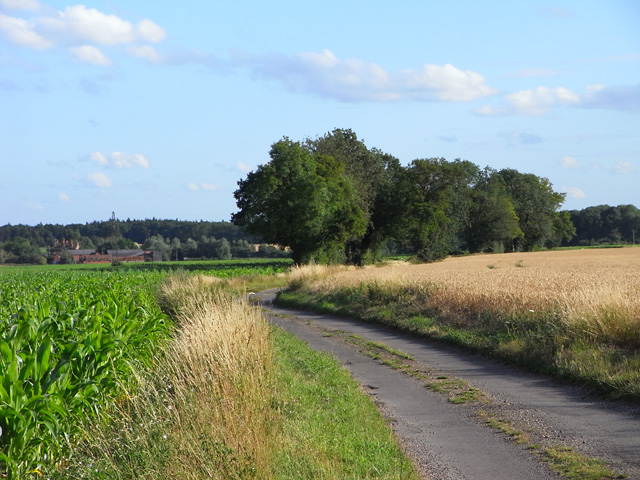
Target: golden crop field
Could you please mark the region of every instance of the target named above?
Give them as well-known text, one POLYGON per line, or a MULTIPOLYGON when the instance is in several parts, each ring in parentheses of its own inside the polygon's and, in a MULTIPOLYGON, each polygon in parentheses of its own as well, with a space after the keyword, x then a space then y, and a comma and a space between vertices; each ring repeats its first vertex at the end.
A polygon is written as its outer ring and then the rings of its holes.
POLYGON ((335 272, 323 281, 324 287, 336 288, 374 282, 382 287, 393 285, 429 290, 429 305, 437 307, 442 314, 468 320, 484 312, 500 317, 547 313, 553 313, 558 320, 578 327, 594 335, 620 337, 613 341, 640 346, 640 248, 617 248, 479 255, 449 258, 437 263, 414 265, 403 262, 395 262, 386 266, 344 270, 335 272))

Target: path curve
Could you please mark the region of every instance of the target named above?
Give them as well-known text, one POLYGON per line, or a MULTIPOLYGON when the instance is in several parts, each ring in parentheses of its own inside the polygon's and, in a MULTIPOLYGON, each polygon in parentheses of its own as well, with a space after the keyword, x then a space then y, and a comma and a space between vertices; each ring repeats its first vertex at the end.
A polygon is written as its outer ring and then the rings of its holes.
POLYGON ((373 398, 389 420, 408 453, 415 461, 426 480, 538 480, 559 478, 524 447, 507 439, 506 435, 485 426, 476 414, 478 405, 456 405, 449 403, 443 395, 429 391, 416 380, 359 353, 356 348, 327 335, 327 331, 346 331, 407 353, 426 366, 450 376, 460 378, 486 393, 501 416, 514 422, 515 427, 534 431, 554 444, 570 446, 586 456, 601 458, 618 473, 625 473, 629 479, 640 479, 640 408, 623 406, 595 399, 579 389, 562 384, 547 377, 526 373, 479 356, 465 354, 440 344, 408 336, 387 328, 338 317, 299 310, 282 308, 271 305, 278 289, 271 289, 254 295, 261 302, 271 322, 288 331, 309 344, 311 348, 334 355, 373 398))

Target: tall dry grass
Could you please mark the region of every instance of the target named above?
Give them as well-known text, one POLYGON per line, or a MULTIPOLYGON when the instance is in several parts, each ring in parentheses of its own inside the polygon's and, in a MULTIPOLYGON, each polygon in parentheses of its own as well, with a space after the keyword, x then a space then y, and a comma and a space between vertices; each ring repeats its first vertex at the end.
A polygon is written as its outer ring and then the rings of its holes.
POLYGON ((135 395, 122 398, 118 409, 111 414, 111 428, 96 427, 87 437, 89 442, 83 457, 96 460, 69 469, 65 478, 98 478, 121 479, 141 478, 220 479, 271 479, 270 465, 274 444, 264 440, 271 437, 275 412, 271 405, 273 394, 273 349, 269 338, 270 328, 260 311, 249 304, 245 297, 233 298, 220 288, 221 282, 213 277, 177 275, 169 278, 162 288, 161 296, 166 305, 172 305, 179 326, 169 347, 160 353, 152 376, 140 375, 135 395))

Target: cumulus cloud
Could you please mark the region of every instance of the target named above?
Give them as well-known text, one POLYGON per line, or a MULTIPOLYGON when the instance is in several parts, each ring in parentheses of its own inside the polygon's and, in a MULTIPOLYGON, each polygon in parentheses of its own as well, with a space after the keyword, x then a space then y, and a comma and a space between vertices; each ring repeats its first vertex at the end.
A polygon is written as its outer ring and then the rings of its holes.
MULTIPOLYGON (((97 47, 103 46, 130 45, 134 56, 151 59, 153 50, 149 48, 145 49, 145 43, 158 43, 166 39, 166 31, 149 19, 144 19, 136 24, 112 14, 106 14, 94 8, 88 8, 84 5, 68 6, 64 10, 35 16, 31 15, 12 16, 0 14, 0 34, 4 35, 10 42, 23 47, 38 49, 52 48, 57 46, 68 47, 77 58, 88 63, 104 66, 111 64, 97 47)), ((37 12, 42 10, 37 2, 24 0, 23 11, 37 12)), ((8 8, 20 4, 17 0, 0 0, 0 5, 8 8)))
POLYGON ((188 190, 193 191, 211 191, 219 189, 220 187, 219 185, 207 183, 200 183, 198 184, 193 182, 189 182, 187 185, 188 190))
POLYGON ((48 34, 52 39, 72 43, 92 43, 100 45, 111 45, 131 43, 137 41, 146 41, 157 42, 163 40, 166 34, 163 29, 148 19, 143 20, 135 25, 114 15, 104 13, 92 8, 88 8, 82 5, 68 7, 56 16, 40 17, 34 21, 35 28, 48 34))
POLYGON ((84 62, 89 63, 96 65, 103 66, 110 66, 111 64, 110 60, 96 47, 89 45, 82 45, 84 46, 74 47, 70 49, 75 57, 84 62))
POLYGON ((135 166, 146 168, 150 168, 150 163, 147 157, 142 154, 137 153, 131 154, 127 154, 116 151, 110 154, 108 158, 100 152, 94 152, 89 155, 89 160, 99 165, 107 166, 117 168, 131 168, 135 166))
POLYGON ((571 91, 563 87, 549 88, 540 86, 535 89, 519 91, 506 96, 506 100, 509 106, 519 113, 527 115, 541 115, 548 112, 553 107, 559 105, 577 105, 580 101, 580 97, 571 91))
POLYGON ((23 19, 15 18, 6 15, 0 14, 0 33, 4 35, 10 42, 23 47, 38 49, 44 49, 52 47, 55 43, 34 31, 33 26, 27 21, 23 19))
POLYGON ((58 196, 58 200, 63 203, 71 203, 71 200, 69 196, 65 193, 60 193, 58 196))
POLYGON ((86 175, 87 180, 97 187, 106 188, 111 187, 113 184, 112 180, 105 174, 100 172, 93 172, 95 173, 90 173, 86 175))
POLYGON ((569 156, 566 156, 561 159, 560 164, 563 168, 571 170, 575 170, 581 168, 581 166, 579 162, 573 157, 569 156))
POLYGON ((543 115, 558 107, 594 108, 633 112, 640 112, 640 84, 634 85, 607 87, 600 85, 587 86, 585 94, 580 95, 564 87, 551 88, 542 86, 532 89, 518 91, 505 96, 503 105, 498 107, 486 106, 477 109, 473 112, 480 115, 494 115, 517 114, 533 116, 543 115))
POLYGON ((468 101, 496 94, 496 90, 486 85, 484 77, 480 74, 469 70, 463 71, 450 64, 443 65, 427 64, 417 70, 406 69, 396 72, 389 72, 378 64, 355 58, 341 59, 327 49, 320 52, 306 52, 288 56, 281 55, 276 56, 253 57, 246 55, 237 57, 237 63, 250 69, 256 74, 282 82, 289 91, 300 93, 310 93, 343 101, 387 101, 408 100, 431 101, 468 101))
POLYGON ((579 199, 583 199, 587 197, 587 195, 581 189, 574 187, 563 187, 562 190, 564 192, 571 198, 579 199))

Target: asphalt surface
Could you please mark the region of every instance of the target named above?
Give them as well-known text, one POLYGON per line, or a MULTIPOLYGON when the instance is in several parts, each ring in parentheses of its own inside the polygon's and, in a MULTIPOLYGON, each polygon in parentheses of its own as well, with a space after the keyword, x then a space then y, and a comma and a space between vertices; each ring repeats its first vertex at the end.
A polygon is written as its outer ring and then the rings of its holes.
POLYGON ((546 377, 528 373, 426 340, 413 338, 386 328, 337 317, 298 310, 280 308, 272 305, 275 289, 254 295, 260 300, 272 323, 292 333, 316 350, 330 353, 346 367, 378 405, 389 421, 409 456, 413 458, 423 478, 434 480, 539 480, 560 478, 523 444, 516 444, 503 433, 489 427, 476 413, 481 408, 511 421, 514 428, 526 431, 530 442, 556 446, 570 446, 583 455, 603 459, 615 472, 626 474, 628 479, 640 479, 640 408, 603 401, 578 388, 566 385, 546 377), (409 354, 422 365, 451 377, 461 378, 487 394, 489 405, 466 404, 456 405, 448 402, 446 396, 426 389, 419 381, 360 353, 356 347, 340 340, 340 336, 326 334, 332 332, 349 332, 409 354))

